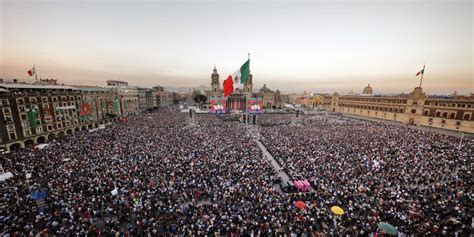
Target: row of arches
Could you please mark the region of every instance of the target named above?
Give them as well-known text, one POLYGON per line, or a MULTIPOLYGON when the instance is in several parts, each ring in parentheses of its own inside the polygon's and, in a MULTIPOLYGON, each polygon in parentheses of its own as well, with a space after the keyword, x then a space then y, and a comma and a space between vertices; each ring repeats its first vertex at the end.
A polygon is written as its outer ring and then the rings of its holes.
POLYGON ((7 146, 6 148, 11 151, 16 150, 27 147, 31 147, 35 145, 42 144, 46 143, 53 140, 62 138, 65 136, 73 134, 75 132, 85 131, 86 130, 96 128, 103 124, 114 121, 112 120, 107 120, 97 123, 92 123, 87 125, 83 125, 72 128, 68 128, 64 130, 48 133, 34 137, 28 138, 25 140, 21 141, 17 141, 7 146))

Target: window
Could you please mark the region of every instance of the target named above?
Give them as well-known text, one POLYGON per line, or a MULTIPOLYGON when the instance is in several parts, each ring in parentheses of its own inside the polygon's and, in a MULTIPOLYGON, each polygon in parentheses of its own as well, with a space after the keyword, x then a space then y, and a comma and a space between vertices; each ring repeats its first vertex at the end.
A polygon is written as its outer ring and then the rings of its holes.
POLYGON ((37 102, 36 98, 32 97, 30 99, 30 103, 36 103, 37 102))
POLYGON ((451 112, 449 116, 450 119, 454 119, 456 114, 455 112, 451 112))
POLYGON ((21 124, 23 128, 29 128, 29 123, 26 121, 21 121, 21 124))
POLYGON ((411 113, 416 113, 416 109, 411 109, 411 113))
POLYGON ((458 120, 456 123, 457 126, 460 126, 461 124, 460 120, 459 122, 458 120))
POLYGON ((10 132, 12 133, 9 133, 9 136, 10 140, 15 140, 16 138, 16 134, 14 132, 10 132))
POLYGON ((429 111, 427 110, 426 109, 423 113, 424 116, 428 116, 429 115, 429 111))
POLYGON ((47 101, 47 97, 42 97, 41 99, 43 103, 47 103, 48 99, 47 101))
POLYGON ((442 122, 440 123, 445 124, 446 122, 446 120, 444 119, 440 121, 442 122))
POLYGON ((2 99, 1 102, 2 105, 8 105, 9 103, 7 99, 2 99))
POLYGON ((31 136, 31 131, 29 129, 25 129, 27 130, 24 130, 24 135, 27 136, 31 136))
POLYGON ((3 108, 3 113, 6 115, 10 115, 11 111, 10 112, 10 108, 3 108))
POLYGON ((470 120, 471 116, 471 114, 464 114, 463 119, 466 120, 470 120))
POLYGON ((24 100, 22 99, 17 99, 17 104, 22 105, 24 105, 24 100))
POLYGON ((4 115, 5 120, 7 124, 10 123, 14 122, 13 121, 13 120, 11 115, 4 115))
POLYGON ((53 126, 52 125, 48 125, 47 128, 48 132, 49 131, 53 130, 53 126))

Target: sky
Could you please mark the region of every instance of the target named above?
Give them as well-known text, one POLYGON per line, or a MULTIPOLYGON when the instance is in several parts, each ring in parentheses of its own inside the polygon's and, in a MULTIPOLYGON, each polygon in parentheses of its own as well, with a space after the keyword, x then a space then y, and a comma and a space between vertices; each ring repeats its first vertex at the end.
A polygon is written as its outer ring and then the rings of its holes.
POLYGON ((7 80, 17 78, 23 81, 35 81, 26 72, 34 65, 40 78, 56 78, 63 84, 104 86, 106 80, 126 80, 132 85, 148 87, 156 85, 187 87, 209 86, 213 67, 217 67, 221 82, 243 64, 250 54, 254 88, 259 88, 265 83, 270 89, 288 92, 353 92, 360 93, 367 84, 371 85, 376 93, 409 93, 421 82, 415 75, 426 64, 422 88, 429 94, 472 93, 474 86, 473 45, 473 4, 471 0, 446 1, 382 1, 176 1, 48 0, 0 0, 0 77, 7 80))

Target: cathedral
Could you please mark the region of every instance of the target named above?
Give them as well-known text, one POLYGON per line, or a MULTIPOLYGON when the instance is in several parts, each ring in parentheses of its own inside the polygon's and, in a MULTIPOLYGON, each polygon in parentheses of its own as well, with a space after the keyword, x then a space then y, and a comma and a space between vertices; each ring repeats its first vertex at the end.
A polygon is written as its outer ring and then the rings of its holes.
MULTIPOLYGON (((233 93, 228 96, 226 101, 226 105, 225 107, 229 110, 238 110, 242 111, 246 110, 246 103, 247 99, 251 98, 253 94, 252 92, 253 88, 252 75, 251 73, 249 79, 243 86, 243 88, 236 88, 233 93)), ((222 86, 219 80, 219 75, 215 66, 211 75, 211 94, 210 92, 211 97, 223 97, 223 91, 222 86)))

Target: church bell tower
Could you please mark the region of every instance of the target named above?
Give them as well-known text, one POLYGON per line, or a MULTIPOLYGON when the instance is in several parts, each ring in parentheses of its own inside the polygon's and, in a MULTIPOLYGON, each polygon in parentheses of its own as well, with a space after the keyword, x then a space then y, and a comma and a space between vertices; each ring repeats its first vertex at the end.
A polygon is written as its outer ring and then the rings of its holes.
POLYGON ((221 92, 219 80, 219 75, 215 66, 214 65, 213 73, 211 75, 211 95, 214 96, 220 96, 222 94, 221 92))

